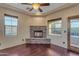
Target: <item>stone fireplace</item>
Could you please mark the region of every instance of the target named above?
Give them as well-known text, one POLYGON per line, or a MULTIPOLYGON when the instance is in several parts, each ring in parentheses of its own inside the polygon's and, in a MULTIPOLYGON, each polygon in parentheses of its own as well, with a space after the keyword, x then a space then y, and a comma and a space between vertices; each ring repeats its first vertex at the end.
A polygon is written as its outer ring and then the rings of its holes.
POLYGON ((30 44, 50 44, 50 39, 47 38, 47 27, 45 26, 30 26, 30 38, 26 39, 26 42, 30 44))
POLYGON ((46 26, 30 26, 30 38, 46 38, 47 34, 46 31, 47 33, 46 26))

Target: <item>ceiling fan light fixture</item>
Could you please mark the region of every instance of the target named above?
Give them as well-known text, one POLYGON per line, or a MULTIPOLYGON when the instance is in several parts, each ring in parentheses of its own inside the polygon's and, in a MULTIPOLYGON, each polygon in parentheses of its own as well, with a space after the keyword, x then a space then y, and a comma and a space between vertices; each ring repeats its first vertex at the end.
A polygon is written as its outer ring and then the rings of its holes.
POLYGON ((39 9, 40 5, 39 3, 33 3, 32 5, 35 10, 39 9))
POLYGON ((42 13, 38 12, 36 13, 34 14, 36 15, 42 15, 42 13))

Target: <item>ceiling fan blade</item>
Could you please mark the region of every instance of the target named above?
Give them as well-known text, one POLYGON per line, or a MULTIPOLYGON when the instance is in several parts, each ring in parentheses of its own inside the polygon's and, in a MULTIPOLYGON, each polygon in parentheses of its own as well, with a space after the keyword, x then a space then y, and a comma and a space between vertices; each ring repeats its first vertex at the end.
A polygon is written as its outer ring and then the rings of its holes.
POLYGON ((28 11, 32 11, 34 9, 32 8, 28 11))
POLYGON ((37 9, 41 12, 43 12, 43 10, 41 8, 37 9))
POLYGON ((29 5, 33 5, 30 3, 22 3, 20 4, 29 5))
POLYGON ((40 6, 49 6, 51 4, 47 3, 40 3, 40 6))

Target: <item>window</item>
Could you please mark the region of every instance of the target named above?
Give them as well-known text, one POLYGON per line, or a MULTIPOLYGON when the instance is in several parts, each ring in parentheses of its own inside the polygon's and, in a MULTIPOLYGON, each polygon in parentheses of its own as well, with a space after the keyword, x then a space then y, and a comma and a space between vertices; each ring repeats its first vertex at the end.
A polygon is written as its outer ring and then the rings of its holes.
POLYGON ((59 18, 57 19, 48 21, 49 29, 49 34, 61 34, 61 27, 62 23, 61 18, 59 18))
POLYGON ((5 35, 17 35, 17 20, 18 18, 13 16, 5 15, 5 35))
POLYGON ((71 26, 70 27, 71 30, 69 31, 72 33, 69 33, 73 36, 79 36, 79 18, 74 18, 76 19, 71 19, 70 22, 71 26))

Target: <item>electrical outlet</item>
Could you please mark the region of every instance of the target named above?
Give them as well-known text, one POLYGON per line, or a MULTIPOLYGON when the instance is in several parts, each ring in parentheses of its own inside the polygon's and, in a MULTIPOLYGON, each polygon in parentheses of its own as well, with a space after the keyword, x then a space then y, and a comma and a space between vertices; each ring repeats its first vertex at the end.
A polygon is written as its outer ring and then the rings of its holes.
POLYGON ((66 30, 64 30, 64 33, 66 33, 66 30))
POLYGON ((21 40, 24 41, 24 39, 21 40))
POLYGON ((0 45, 1 47, 1 42, 0 45))
POLYGON ((65 44, 65 42, 62 43, 65 44))

